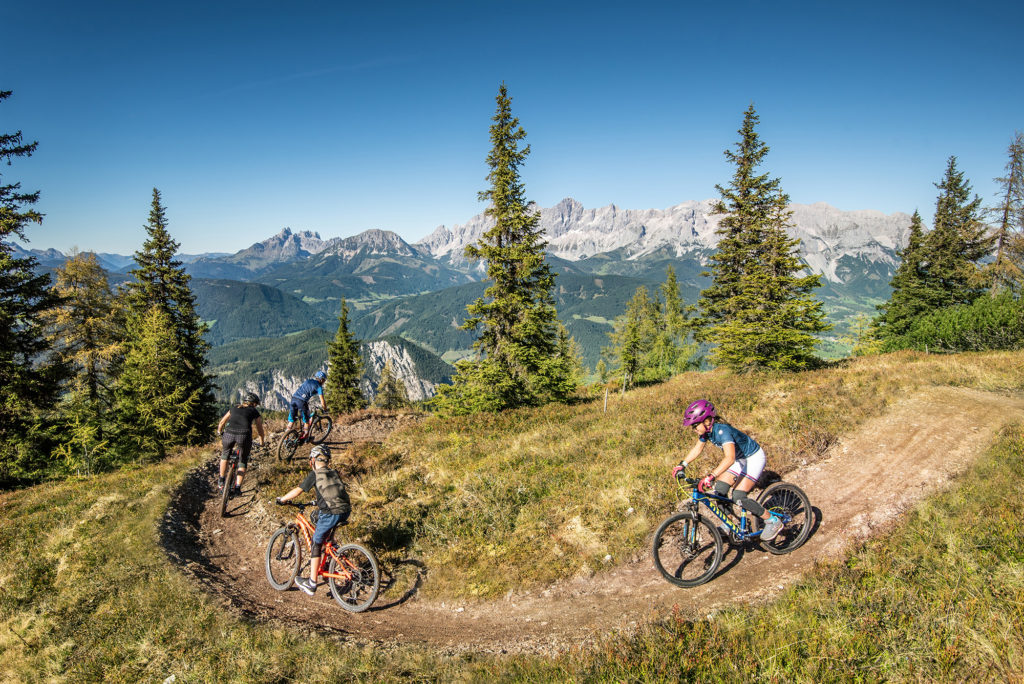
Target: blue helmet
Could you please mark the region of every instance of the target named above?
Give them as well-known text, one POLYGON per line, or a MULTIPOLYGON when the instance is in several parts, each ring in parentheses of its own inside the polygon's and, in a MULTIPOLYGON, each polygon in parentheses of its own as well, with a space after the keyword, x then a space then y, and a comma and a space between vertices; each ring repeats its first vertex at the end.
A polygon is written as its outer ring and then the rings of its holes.
POLYGON ((322 383, 326 382, 327 374, 325 371, 321 370, 315 373, 313 377, 316 380, 322 383))

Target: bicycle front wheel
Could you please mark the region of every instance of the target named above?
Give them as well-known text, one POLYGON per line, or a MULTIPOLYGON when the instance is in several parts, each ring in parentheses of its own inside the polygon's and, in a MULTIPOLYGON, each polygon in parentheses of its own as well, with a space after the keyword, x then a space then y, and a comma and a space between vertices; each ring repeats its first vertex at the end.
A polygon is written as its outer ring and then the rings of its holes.
POLYGON ((807 495, 796 485, 783 482, 776 482, 765 489, 758 498, 758 502, 766 509, 775 513, 789 515, 790 519, 776 537, 769 541, 762 540, 761 544, 768 551, 774 554, 783 554, 791 552, 803 544, 809 536, 814 517, 813 511, 807 495))
POLYGON ((269 582, 274 589, 283 591, 291 587, 298 573, 301 557, 301 549, 298 536, 295 531, 286 527, 281 527, 272 536, 267 546, 265 558, 266 575, 269 582))
POLYGON ((332 419, 326 415, 319 415, 311 423, 309 431, 309 439, 314 444, 320 444, 326 440, 330 433, 333 426, 332 419))
POLYGON ((279 443, 277 453, 278 461, 290 461, 293 457, 301 442, 300 437, 300 432, 293 428, 286 431, 279 443))
POLYGON ((378 595, 380 584, 380 574, 377 561, 372 552, 357 544, 348 544, 337 550, 336 556, 331 557, 328 572, 328 583, 333 597, 342 608, 351 612, 362 612, 369 608, 378 595))
POLYGON ((723 557, 723 543, 718 529, 702 516, 690 511, 672 515, 662 523, 654 535, 653 554, 656 567, 669 582, 681 587, 694 587, 709 581, 717 570, 723 557))
POLYGON ((230 494, 234 484, 237 466, 237 462, 230 461, 226 470, 224 484, 221 495, 220 517, 227 517, 227 511, 230 494))

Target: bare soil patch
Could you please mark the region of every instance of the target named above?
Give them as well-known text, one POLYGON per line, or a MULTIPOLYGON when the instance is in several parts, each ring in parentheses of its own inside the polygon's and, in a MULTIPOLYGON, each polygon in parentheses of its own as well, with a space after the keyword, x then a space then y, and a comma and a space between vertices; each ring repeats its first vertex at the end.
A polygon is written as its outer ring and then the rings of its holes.
MULTIPOLYGON (((213 484, 215 460, 191 472, 174 497, 161 528, 162 541, 171 558, 227 606, 251 619, 289 622, 304 628, 330 631, 352 641, 382 644, 419 643, 444 652, 551 653, 590 644, 611 633, 630 631, 675 609, 693 618, 711 613, 726 603, 767 600, 801 576, 818 560, 843 555, 853 544, 894 525, 913 504, 965 471, 992 443, 999 428, 1024 418, 1024 398, 941 386, 907 397, 831 447, 824 459, 783 476, 803 489, 818 512, 817 524, 806 544, 791 554, 777 557, 756 549, 730 550, 714 580, 698 588, 682 590, 664 581, 653 566, 649 548, 638 549, 632 561, 588 578, 569 578, 538 591, 509 594, 503 600, 479 602, 434 602, 417 597, 418 586, 429 581, 429 571, 414 559, 384 569, 384 589, 371 610, 359 615, 348 614, 335 604, 324 585, 313 599, 294 589, 282 593, 272 589, 264 577, 264 550, 269 536, 287 516, 268 510, 255 498, 250 478, 227 518, 221 518, 213 484)), ((396 425, 389 417, 370 416, 335 428, 330 441, 381 441, 396 425)))

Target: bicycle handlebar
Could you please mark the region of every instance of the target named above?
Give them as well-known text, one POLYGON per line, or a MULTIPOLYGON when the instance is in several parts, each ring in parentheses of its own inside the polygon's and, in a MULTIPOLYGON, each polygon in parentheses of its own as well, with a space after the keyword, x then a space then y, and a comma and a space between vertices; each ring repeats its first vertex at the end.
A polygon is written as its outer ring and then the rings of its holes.
POLYGON ((307 507, 315 505, 315 502, 310 502, 304 503, 289 501, 281 501, 277 498, 275 498, 275 504, 283 506, 293 506, 298 508, 301 510, 307 507))

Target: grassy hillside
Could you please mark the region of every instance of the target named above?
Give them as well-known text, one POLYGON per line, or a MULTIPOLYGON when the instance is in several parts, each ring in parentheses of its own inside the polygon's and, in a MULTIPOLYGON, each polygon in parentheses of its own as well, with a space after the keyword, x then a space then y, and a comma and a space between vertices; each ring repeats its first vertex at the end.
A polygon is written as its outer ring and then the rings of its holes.
MULTIPOLYGON (((1018 511, 1024 472, 1024 433, 1011 429, 972 472, 951 491, 921 505, 905 525, 858 550, 844 561, 820 567, 772 603, 733 607, 707 620, 687 621, 672 616, 635 634, 610 638, 602 647, 551 658, 444 655, 406 646, 376 650, 281 624, 254 624, 231 613, 218 598, 189 583, 160 550, 160 532, 176 525, 163 514, 185 470, 210 457, 210 449, 186 452, 161 463, 93 478, 54 483, 0 495, 0 681, 163 681, 173 673, 176 682, 389 681, 675 681, 1018 680, 1024 669, 1024 520, 1018 511)), ((678 409, 691 397, 707 394, 770 449, 775 469, 784 472, 802 460, 816 460, 836 437, 877 413, 885 402, 922 386, 952 385, 1018 393, 1024 391, 1024 354, 945 355, 901 354, 865 359, 823 371, 779 377, 689 373, 671 382, 630 392, 603 414, 598 402, 450 421, 430 420, 417 430, 395 435, 382 449, 359 454, 365 465, 359 486, 353 487, 353 534, 374 533, 384 556, 397 538, 432 570, 423 591, 434 596, 494 596, 507 588, 537 585, 596 562, 595 548, 563 532, 569 520, 617 561, 637 550, 671 501, 664 475, 679 451, 678 409), (551 551, 557 536, 562 556, 551 551)))
MULTIPOLYGON (((883 410, 890 401, 923 385, 949 384, 1018 391, 1024 390, 1024 354, 943 357, 908 354, 869 358, 825 370, 785 376, 733 376, 722 372, 686 373, 666 383, 629 392, 621 399, 614 394, 607 414, 599 401, 451 420, 432 419, 412 430, 393 435, 386 448, 401 465, 393 472, 365 484, 365 507, 372 528, 398 530, 414 540, 412 551, 433 569, 428 593, 468 596, 499 596, 517 585, 542 583, 601 568, 606 554, 619 562, 634 554, 674 502, 664 475, 690 445, 690 437, 681 433, 677 416, 695 397, 708 397, 735 423, 751 434, 771 456, 770 467, 781 474, 820 458, 839 436, 883 410)), ((713 456, 706 452, 701 467, 710 468, 713 456)))

